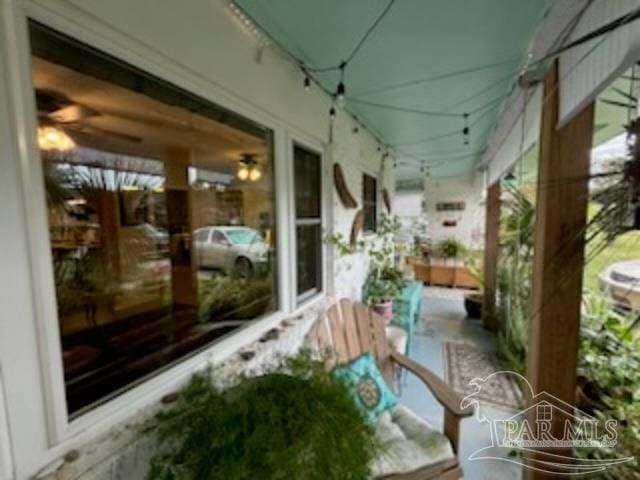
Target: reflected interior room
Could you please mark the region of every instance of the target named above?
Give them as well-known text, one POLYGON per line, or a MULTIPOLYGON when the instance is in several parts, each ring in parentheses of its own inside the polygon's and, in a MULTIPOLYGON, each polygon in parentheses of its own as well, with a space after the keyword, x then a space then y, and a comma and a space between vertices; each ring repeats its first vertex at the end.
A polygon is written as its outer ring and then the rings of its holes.
POLYGON ((44 169, 51 244, 69 413, 77 414, 253 320, 277 309, 274 228, 274 187, 271 131, 109 57, 35 25, 31 26, 33 80, 39 121, 38 138, 44 169))

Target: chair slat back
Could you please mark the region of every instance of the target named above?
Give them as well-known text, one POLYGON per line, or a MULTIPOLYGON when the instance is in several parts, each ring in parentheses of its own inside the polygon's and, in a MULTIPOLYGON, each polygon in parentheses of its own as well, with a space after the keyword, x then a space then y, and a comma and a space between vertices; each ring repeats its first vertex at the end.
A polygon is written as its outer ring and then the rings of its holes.
POLYGON ((323 350, 329 349, 335 356, 329 362, 329 367, 346 363, 367 352, 371 352, 375 357, 380 368, 387 381, 391 384, 393 373, 389 348, 387 343, 384 319, 364 304, 347 299, 343 299, 329 307, 324 315, 320 316, 312 331, 312 333, 319 348, 323 350))
POLYGON ((352 360, 358 357, 363 353, 358 335, 357 328, 354 316, 354 310, 352 302, 348 299, 343 299, 339 301, 340 306, 340 310, 342 314, 344 333, 347 347, 349 360, 352 360))
POLYGON ((337 363, 341 364, 349 361, 349 355, 345 338, 344 325, 340 309, 339 304, 334 304, 329 307, 326 314, 329 324, 333 343, 333 347, 337 363))

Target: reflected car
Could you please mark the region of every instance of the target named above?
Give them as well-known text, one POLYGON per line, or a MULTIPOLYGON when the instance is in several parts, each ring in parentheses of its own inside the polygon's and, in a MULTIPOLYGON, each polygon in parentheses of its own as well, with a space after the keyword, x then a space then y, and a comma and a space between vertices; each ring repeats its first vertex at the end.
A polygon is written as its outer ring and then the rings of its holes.
POLYGON ((249 227, 231 226, 209 226, 197 229, 194 233, 194 242, 196 257, 199 267, 223 270, 229 272, 236 272, 244 274, 251 272, 258 266, 266 264, 268 260, 268 246, 258 231, 249 227))
POLYGON ((600 282, 603 289, 610 294, 617 307, 627 310, 640 310, 640 260, 633 260, 629 261, 618 262, 611 265, 603 272, 599 276, 600 282))

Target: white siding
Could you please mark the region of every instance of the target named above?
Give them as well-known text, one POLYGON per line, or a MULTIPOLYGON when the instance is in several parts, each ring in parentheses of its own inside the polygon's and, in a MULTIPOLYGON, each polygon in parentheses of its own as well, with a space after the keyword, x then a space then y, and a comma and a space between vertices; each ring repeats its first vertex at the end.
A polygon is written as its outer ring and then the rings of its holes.
MULTIPOLYGON (((640 59, 640 20, 636 20, 604 36, 572 49, 560 56, 560 107, 559 118, 560 124, 564 124, 587 104, 619 74, 640 59)), ((640 0, 595 0, 584 13, 567 41, 574 40, 640 7, 640 0)))

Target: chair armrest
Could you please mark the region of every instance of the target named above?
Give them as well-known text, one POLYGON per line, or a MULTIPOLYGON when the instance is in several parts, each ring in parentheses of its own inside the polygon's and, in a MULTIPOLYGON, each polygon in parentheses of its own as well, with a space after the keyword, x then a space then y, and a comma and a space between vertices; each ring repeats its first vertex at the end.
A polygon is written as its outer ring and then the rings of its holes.
POLYGON ((473 407, 469 407, 462 409, 461 404, 462 397, 457 393, 447 384, 437 376, 421 365, 410 358, 393 350, 391 356, 392 361, 416 375, 429 389, 440 403, 452 414, 457 417, 467 417, 473 415, 473 407))

